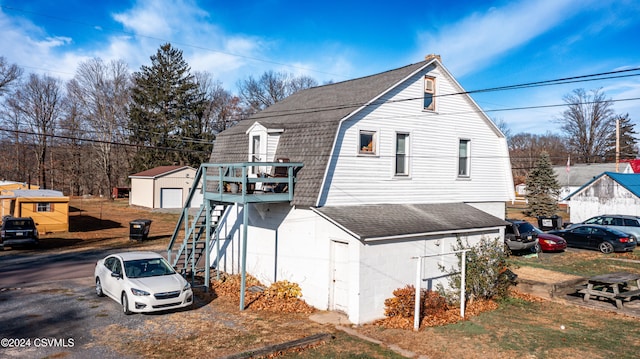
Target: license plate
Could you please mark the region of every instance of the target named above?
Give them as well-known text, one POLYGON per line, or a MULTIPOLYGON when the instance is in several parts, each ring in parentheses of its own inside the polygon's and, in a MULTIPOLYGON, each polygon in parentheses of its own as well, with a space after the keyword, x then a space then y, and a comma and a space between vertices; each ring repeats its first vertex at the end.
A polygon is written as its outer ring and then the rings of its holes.
POLYGON ((530 234, 528 237, 527 235, 527 240, 532 240, 532 236, 530 234))
POLYGON ((16 236, 23 236, 24 235, 23 232, 16 232, 16 236))

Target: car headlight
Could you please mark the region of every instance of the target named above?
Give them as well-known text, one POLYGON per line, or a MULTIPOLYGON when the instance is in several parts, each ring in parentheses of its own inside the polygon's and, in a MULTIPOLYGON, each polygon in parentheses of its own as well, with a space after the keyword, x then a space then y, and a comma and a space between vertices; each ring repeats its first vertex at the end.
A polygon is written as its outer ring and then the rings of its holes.
POLYGON ((188 290, 188 288, 189 290, 191 286, 189 282, 188 282, 184 285, 183 289, 183 292, 188 290))
POLYGON ((134 295, 139 296, 148 296, 151 294, 145 291, 134 288, 131 288, 131 291, 134 295))

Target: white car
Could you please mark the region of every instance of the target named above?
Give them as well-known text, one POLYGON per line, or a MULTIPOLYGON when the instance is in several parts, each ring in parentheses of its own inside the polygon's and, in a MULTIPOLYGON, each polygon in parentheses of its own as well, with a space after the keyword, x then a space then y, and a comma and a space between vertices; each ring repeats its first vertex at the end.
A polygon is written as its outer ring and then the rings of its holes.
POLYGON ((95 288, 97 296, 107 296, 120 303, 125 314, 148 312, 187 307, 193 303, 193 293, 190 285, 181 275, 177 273, 161 255, 153 252, 124 252, 110 255, 98 261, 95 268, 94 275, 96 284, 95 288))

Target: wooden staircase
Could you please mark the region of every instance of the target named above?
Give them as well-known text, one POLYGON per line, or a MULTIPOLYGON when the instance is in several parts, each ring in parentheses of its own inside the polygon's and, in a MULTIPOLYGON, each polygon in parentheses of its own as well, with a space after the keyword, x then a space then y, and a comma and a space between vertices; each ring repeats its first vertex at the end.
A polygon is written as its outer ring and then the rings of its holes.
POLYGON ((183 276, 196 275, 209 267, 205 261, 205 251, 209 248, 213 247, 212 245, 216 239, 218 224, 225 211, 228 206, 227 204, 218 203, 211 206, 211 231, 212 237, 209 241, 211 246, 207 246, 206 226, 206 206, 202 204, 196 216, 191 219, 193 229, 189 235, 187 235, 181 246, 177 250, 176 255, 171 264, 177 272, 181 273, 183 276))

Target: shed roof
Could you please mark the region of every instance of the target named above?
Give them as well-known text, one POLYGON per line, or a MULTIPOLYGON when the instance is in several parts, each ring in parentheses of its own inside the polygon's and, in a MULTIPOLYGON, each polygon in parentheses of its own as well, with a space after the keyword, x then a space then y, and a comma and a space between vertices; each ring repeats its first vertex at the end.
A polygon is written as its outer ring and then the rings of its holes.
POLYGON ((185 169, 191 169, 195 171, 196 170, 189 166, 159 166, 154 168, 137 173, 129 176, 131 178, 137 177, 140 178, 144 177, 145 178, 156 178, 162 176, 179 171, 185 169))
POLYGON ((585 188, 588 187, 603 176, 608 176, 636 196, 640 198, 640 174, 632 173, 605 172, 591 180, 566 197, 565 199, 569 199, 575 194, 581 191, 585 188))
POLYGON ((292 162, 301 162, 305 165, 297 174, 297 180, 292 205, 315 206, 319 195, 322 182, 339 124, 345 118, 394 87, 413 74, 438 60, 431 59, 374 75, 337 83, 320 86, 300 91, 256 114, 219 134, 214 145, 210 162, 221 163, 247 162, 249 147, 246 132, 256 121, 268 128, 283 129, 275 156, 288 158, 292 162))
POLYGON ((465 203, 435 203, 433 204, 389 204, 322 207, 313 210, 328 220, 334 223, 358 239, 364 240, 387 239, 401 237, 412 237, 437 233, 452 233, 464 230, 475 230, 505 226, 509 223, 465 203))
POLYGON ((594 163, 592 164, 581 164, 571 165, 567 173, 567 166, 554 166, 553 169, 561 186, 570 186, 574 187, 581 186, 599 176, 605 172, 612 172, 616 170, 616 163, 594 163))
POLYGON ((64 197, 63 192, 55 190, 41 189, 35 190, 14 190, 12 191, 15 197, 64 197))

